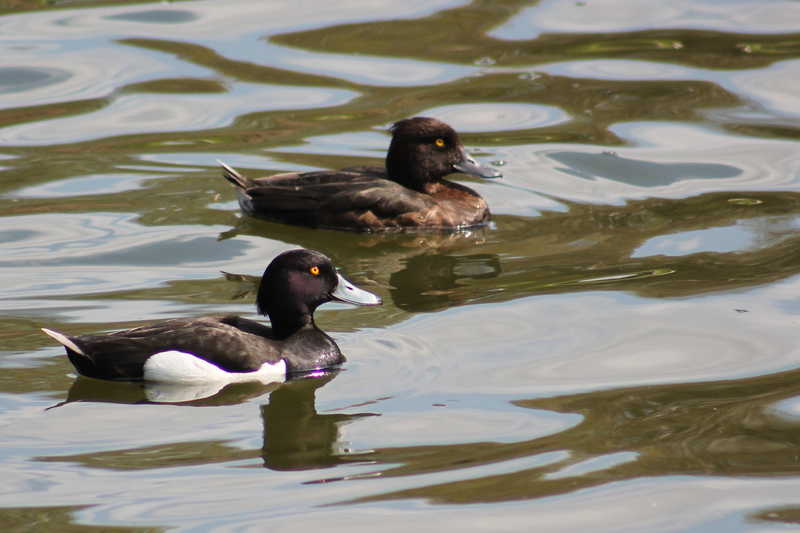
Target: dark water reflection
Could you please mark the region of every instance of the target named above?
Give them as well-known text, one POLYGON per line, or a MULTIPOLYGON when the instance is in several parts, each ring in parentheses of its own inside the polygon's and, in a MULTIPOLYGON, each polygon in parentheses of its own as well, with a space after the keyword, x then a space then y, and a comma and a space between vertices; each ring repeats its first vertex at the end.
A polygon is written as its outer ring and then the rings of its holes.
POLYGON ((361 417, 376 416, 372 413, 360 413, 352 414, 340 413, 318 414, 315 402, 315 391, 332 378, 322 379, 307 379, 291 382, 272 393, 269 402, 261 407, 261 415, 264 428, 262 454, 265 467, 277 470, 315 469, 330 467, 343 463, 363 459, 350 456, 348 449, 343 449, 339 442, 339 426, 361 417))
POLYGON ((374 283, 391 294, 393 303, 405 311, 424 312, 460 304, 514 299, 534 294, 617 288, 648 296, 680 296, 744 287, 782 279, 800 273, 798 238, 800 195, 788 192, 774 193, 711 193, 684 200, 652 199, 630 202, 623 206, 588 206, 566 202, 568 211, 544 213, 537 218, 496 215, 492 227, 459 234, 365 235, 317 231, 293 237, 293 229, 283 225, 243 219, 234 230, 223 233, 225 239, 238 234, 265 235, 281 240, 293 240, 303 247, 324 249, 332 237, 340 243, 330 256, 359 282, 374 283), (692 234, 692 242, 673 251, 648 244, 660 238, 678 239, 681 234, 692 234), (731 228, 720 254, 720 242, 714 228, 731 228), (470 253, 479 245, 481 254, 470 253))
POLYGON ((253 2, 41 2, 0 0, 0 320, 0 412, 2 416, 0 523, 10 528, 61 531, 261 530, 271 526, 374 531, 375 526, 432 531, 527 530, 532 522, 546 531, 772 531, 797 524, 797 336, 800 209, 796 80, 800 71, 800 5, 796 2, 618 2, 442 1, 309 3, 253 2), (77 379, 61 351, 38 331, 42 325, 78 334, 134 326, 153 319, 220 313, 253 314, 253 288, 267 261, 281 250, 301 246, 323 250, 353 280, 385 298, 382 308, 323 307, 315 316, 349 356, 340 375, 270 387, 243 385, 217 390, 180 390, 77 379), (476 159, 502 167, 504 180, 488 183, 457 176, 487 199, 495 218, 489 227, 457 234, 370 235, 298 228, 242 217, 215 161, 220 158, 251 175, 381 163, 394 120, 417 114, 435 115, 453 124, 476 159))
MULTIPOLYGON (((261 458, 265 467, 276 470, 299 470, 327 468, 346 463, 368 464, 371 471, 352 478, 411 476, 467 469, 480 465, 500 464, 524 458, 541 459, 538 466, 499 475, 488 475, 368 497, 360 501, 404 498, 422 498, 441 503, 493 502, 544 497, 573 492, 593 486, 653 475, 736 476, 794 475, 797 471, 798 419, 800 391, 798 370, 736 381, 624 388, 592 393, 513 401, 514 405, 527 409, 580 415, 580 422, 568 429, 530 440, 510 443, 486 442, 440 446, 406 446, 353 453, 339 442, 341 425, 378 413, 317 413, 315 392, 336 376, 299 380, 274 388, 260 409, 263 426, 263 444, 260 450, 242 450, 220 441, 173 442, 166 445, 78 455, 36 458, 46 462, 76 462, 88 467, 118 470, 158 469, 261 458), (390 465, 385 469, 375 471, 378 465, 390 465)), ((81 378, 71 387, 68 401, 92 401, 133 403, 146 401, 141 384, 113 388, 107 383, 81 378)), ((264 387, 238 385, 212 398, 183 405, 208 406, 236 403, 264 394, 264 387)), ((320 478, 311 483, 341 481, 349 478, 320 478)))
MULTIPOLYGON (((263 430, 263 444, 259 453, 266 468, 277 470, 300 470, 324 468, 347 462, 364 461, 358 455, 351 456, 345 446, 339 442, 339 426, 362 417, 375 416, 375 413, 338 413, 318 414, 315 402, 315 391, 335 377, 335 373, 322 377, 299 379, 283 384, 233 384, 206 397, 191 399, 192 393, 200 397, 202 392, 160 384, 147 384, 131 382, 111 383, 80 376, 72 385, 66 400, 49 408, 56 409, 73 402, 96 402, 130 404, 143 404, 172 402, 185 407, 209 407, 240 404, 252 399, 268 395, 268 401, 260 407, 263 430)), ((134 449, 127 449, 87 454, 37 457, 38 461, 78 463, 88 467, 118 470, 130 470, 166 468, 242 460, 258 456, 252 451, 241 450, 222 441, 191 441, 134 449)))
POLYGON ((377 498, 424 498, 439 502, 461 503, 499 501, 536 498, 580 490, 596 485, 650 475, 735 476, 792 476, 798 473, 797 450, 799 443, 797 411, 800 372, 794 371, 738 381, 619 389, 595 393, 515 401, 520 407, 581 415, 583 421, 569 430, 529 441, 506 444, 489 442, 466 445, 413 447, 377 450, 372 458, 381 463, 402 465, 380 472, 384 476, 415 475, 511 460, 526 456, 551 456, 545 465, 500 476, 488 476, 382 495, 377 498), (790 399, 789 416, 781 415, 779 404, 790 399))

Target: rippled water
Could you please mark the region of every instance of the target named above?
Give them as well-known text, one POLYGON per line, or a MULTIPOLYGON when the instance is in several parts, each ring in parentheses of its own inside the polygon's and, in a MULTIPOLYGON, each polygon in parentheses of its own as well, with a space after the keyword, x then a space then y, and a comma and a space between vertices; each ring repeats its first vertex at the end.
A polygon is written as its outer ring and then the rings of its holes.
POLYGON ((799 147, 800 4, 792 1, 409 1, 41 2, 0 2, 0 408, 0 521, 3 531, 305 531, 311 528, 357 531, 614 531, 791 531, 800 525, 800 334, 800 164, 799 147), (349 360, 338 376, 271 386, 240 385, 217 391, 77 379, 63 352, 38 330, 42 325, 77 334, 118 329, 160 318, 220 313, 254 315, 252 279, 277 252, 299 246, 322 249, 355 281, 384 297, 383 307, 350 309, 332 303, 318 313, 318 322, 336 338, 349 360), (364 235, 292 227, 243 217, 215 162, 219 158, 252 174, 380 163, 388 144, 387 126, 413 114, 435 116, 456 126, 474 156, 503 170, 503 180, 488 182, 459 176, 488 200, 494 216, 491 227, 455 235, 364 235))

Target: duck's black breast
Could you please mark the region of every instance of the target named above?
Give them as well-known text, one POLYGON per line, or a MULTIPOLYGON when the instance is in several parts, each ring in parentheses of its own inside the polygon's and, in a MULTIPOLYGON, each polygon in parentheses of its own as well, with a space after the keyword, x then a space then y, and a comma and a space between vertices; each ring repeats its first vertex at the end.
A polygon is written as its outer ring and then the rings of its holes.
POLYGON ((250 215, 300 225, 359 231, 388 231, 404 229, 450 229, 483 224, 489 219, 489 211, 485 201, 476 193, 467 187, 444 180, 429 184, 426 191, 418 192, 386 178, 386 170, 376 167, 355 167, 338 171, 325 171, 296 174, 284 174, 252 180, 253 185, 239 194, 241 208, 250 215))
POLYGON ((281 354, 281 358, 285 361, 287 375, 294 375, 306 373, 317 370, 331 368, 344 363, 346 359, 332 338, 314 326, 311 326, 300 330, 285 340, 281 354))

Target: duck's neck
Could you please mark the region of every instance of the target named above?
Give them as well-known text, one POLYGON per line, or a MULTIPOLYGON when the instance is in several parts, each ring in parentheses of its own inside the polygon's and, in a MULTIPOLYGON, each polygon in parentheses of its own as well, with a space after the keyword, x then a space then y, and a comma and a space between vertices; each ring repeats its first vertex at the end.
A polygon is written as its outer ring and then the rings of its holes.
POLYGON ((403 152, 400 150, 393 150, 390 146, 390 150, 387 155, 385 163, 388 178, 406 187, 420 192, 424 192, 424 188, 429 182, 433 181, 429 175, 427 169, 423 166, 419 165, 415 165, 409 160, 396 154, 403 152))
POLYGON ((268 315, 270 319, 273 335, 275 339, 282 340, 287 338, 303 328, 316 328, 312 313, 285 314, 281 313, 272 313, 268 315))

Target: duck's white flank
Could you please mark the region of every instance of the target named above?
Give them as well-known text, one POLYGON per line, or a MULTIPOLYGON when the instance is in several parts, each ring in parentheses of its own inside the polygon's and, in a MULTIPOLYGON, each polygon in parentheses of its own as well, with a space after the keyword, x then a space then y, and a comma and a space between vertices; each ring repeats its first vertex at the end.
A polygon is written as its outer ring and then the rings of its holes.
POLYGON ((285 381, 286 371, 286 363, 282 360, 272 364, 264 363, 258 370, 250 372, 228 372, 210 363, 191 354, 175 350, 156 353, 148 358, 144 365, 144 380, 149 381, 184 384, 195 384, 215 382, 233 383, 238 382, 260 382, 264 383, 285 381))
POLYGON ((43 332, 61 344, 73 351, 81 355, 85 355, 83 351, 71 340, 63 334, 53 330, 51 330, 44 328, 40 328, 43 332))

